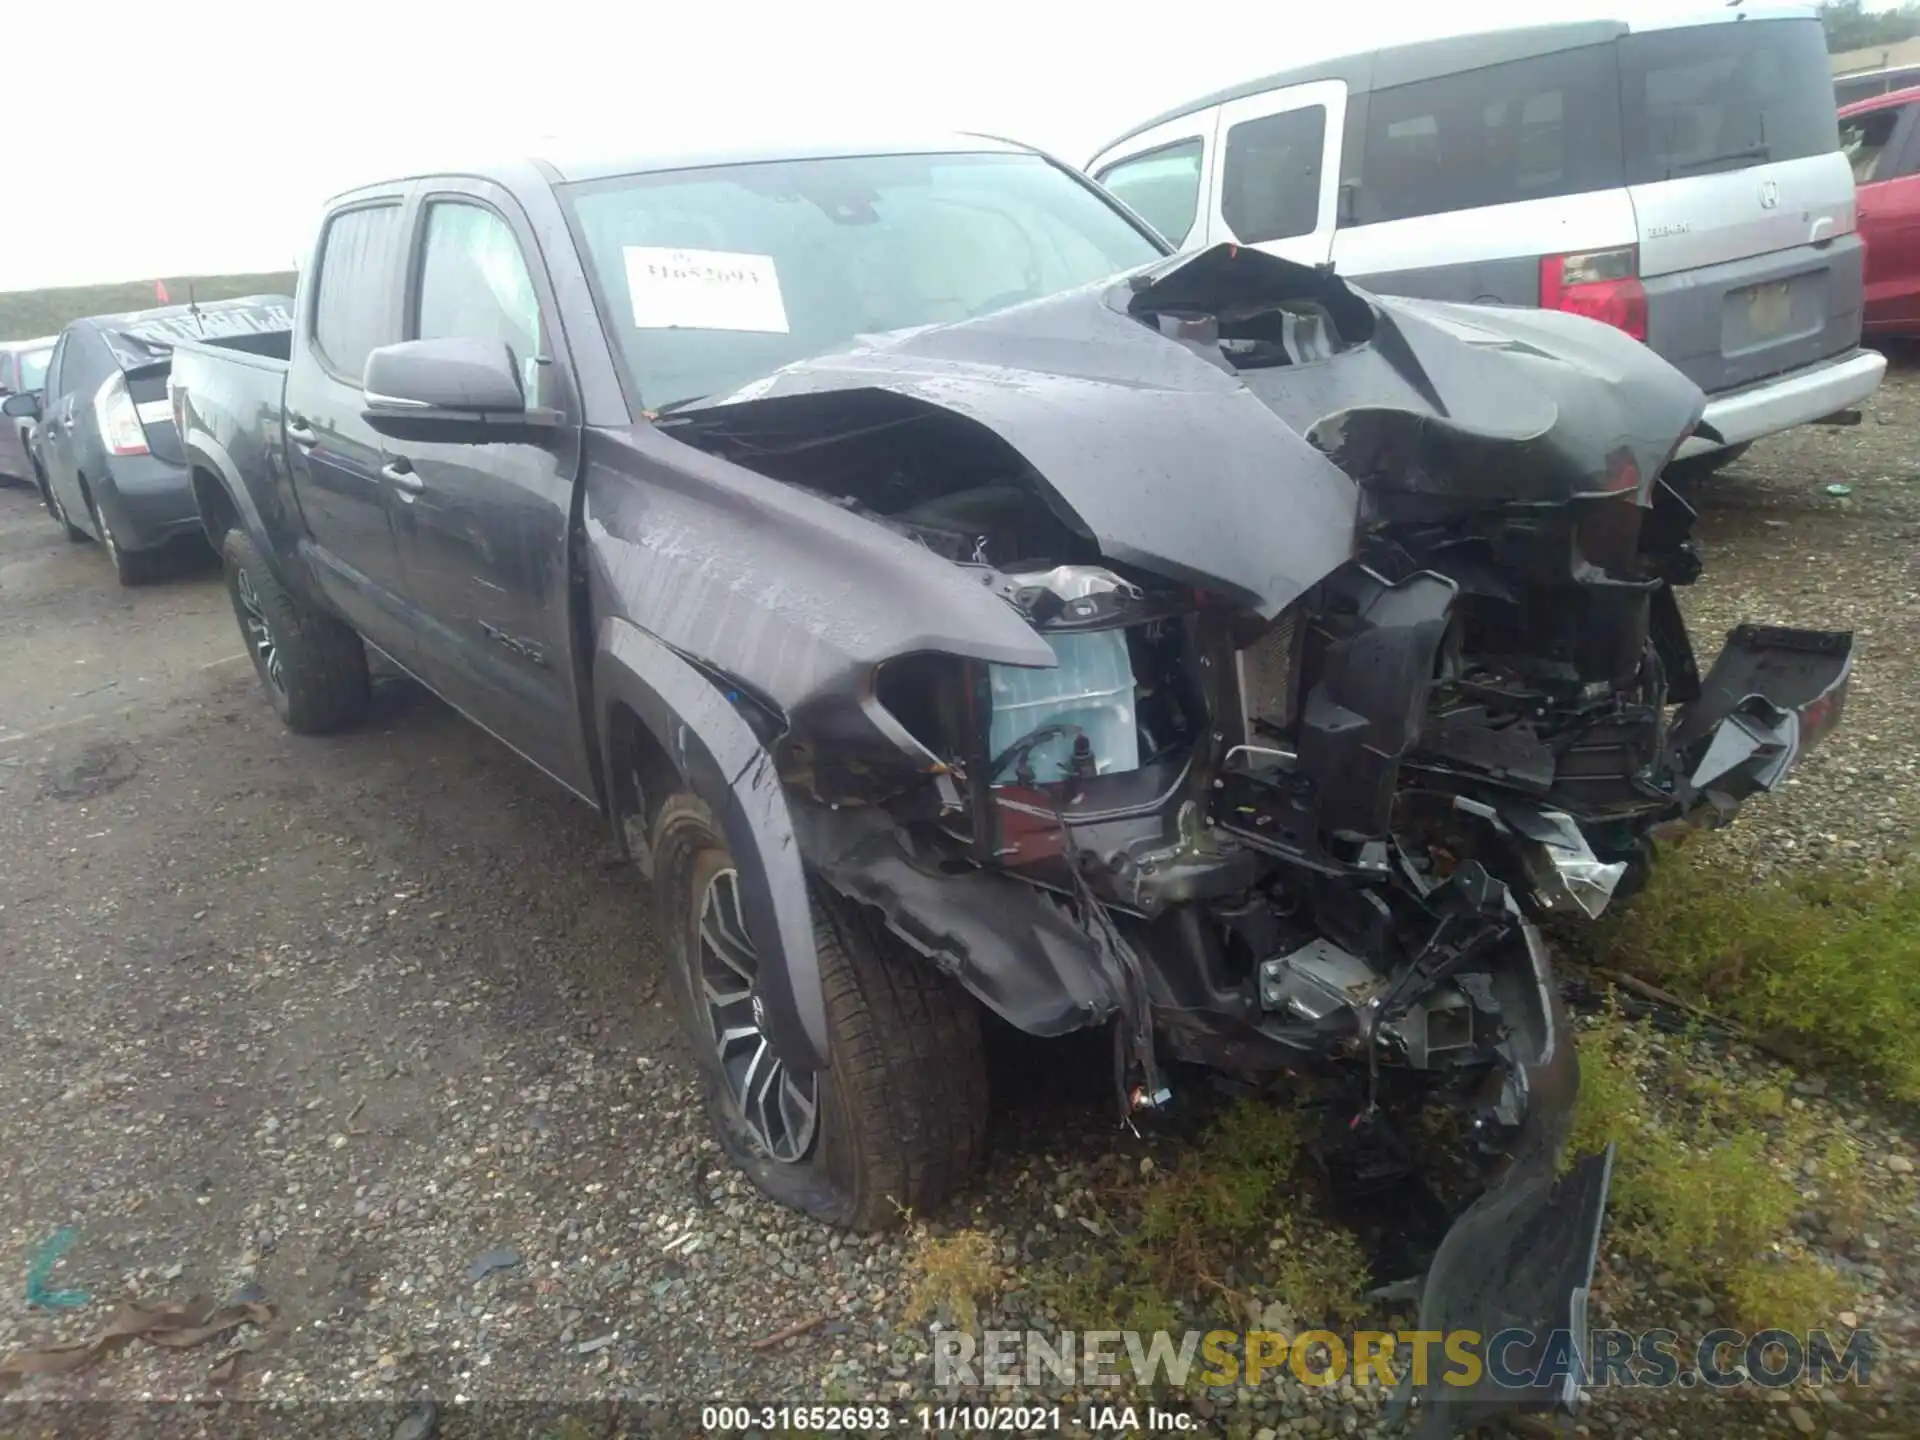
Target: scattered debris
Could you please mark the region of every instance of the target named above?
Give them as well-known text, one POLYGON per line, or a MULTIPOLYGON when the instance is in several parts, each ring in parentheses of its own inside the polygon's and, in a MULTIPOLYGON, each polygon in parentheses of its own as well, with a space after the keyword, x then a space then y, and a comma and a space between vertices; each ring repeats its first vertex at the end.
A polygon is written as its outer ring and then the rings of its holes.
POLYGON ((830 1317, 823 1313, 818 1313, 789 1325, 751 1344, 751 1348, 756 1351, 765 1351, 826 1323, 830 1317))
POLYGON ((165 1304, 157 1306, 127 1305, 93 1338, 31 1346, 13 1352, 0 1361, 0 1390, 12 1388, 33 1375, 65 1375, 83 1369, 105 1354, 136 1338, 164 1348, 177 1349, 196 1346, 247 1323, 264 1328, 274 1316, 271 1307, 257 1302, 210 1309, 202 1300, 187 1305, 165 1304))
POLYGON ((430 1401, 422 1403, 402 1419, 392 1433, 390 1440, 427 1440, 437 1432, 438 1414, 436 1405, 430 1401))
POLYGON ((216 1385, 227 1384, 237 1378, 239 1364, 242 1357, 257 1350, 266 1343, 267 1337, 264 1332, 257 1332, 237 1342, 216 1356, 208 1372, 208 1383, 216 1385))
POLYGON ((576 1352, 581 1355, 590 1355, 606 1349, 617 1339, 618 1331, 579 1343, 576 1347, 576 1352))
POLYGON ((469 1280, 477 1282, 496 1272, 519 1266, 522 1262, 519 1252, 509 1248, 496 1248, 483 1253, 473 1263, 469 1272, 469 1280))
POLYGON ((26 1297, 29 1305, 45 1309, 77 1309, 88 1305, 90 1297, 86 1291, 79 1289, 54 1290, 49 1288, 47 1282, 54 1265, 75 1239, 75 1232, 69 1227, 63 1227, 44 1243, 29 1267, 26 1285, 26 1297))
POLYGON ((1838 498, 1843 498, 1853 494, 1851 485, 1836 482, 1825 486, 1825 493, 1830 496, 1838 498))

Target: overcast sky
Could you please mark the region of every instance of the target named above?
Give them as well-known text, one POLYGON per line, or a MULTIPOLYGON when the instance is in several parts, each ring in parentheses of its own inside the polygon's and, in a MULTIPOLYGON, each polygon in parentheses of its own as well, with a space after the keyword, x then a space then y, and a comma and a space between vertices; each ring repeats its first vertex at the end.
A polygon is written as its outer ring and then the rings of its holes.
POLYGON ((916 5, 898 0, 728 0, 675 4, 588 0, 434 3, 417 0, 169 0, 161 5, 110 0, 43 20, 76 43, 39 45, 33 25, 6 27, 9 160, 0 191, 0 291, 176 274, 291 268, 299 263, 320 203, 333 192, 421 162, 517 149, 538 153, 542 137, 582 138, 596 148, 698 148, 756 138, 981 129, 1036 143, 1077 164, 1131 123, 1210 89, 1297 63, 1396 40, 1606 12, 1700 13, 1714 0, 1441 0, 1182 0, 1108 5, 1011 0, 916 5))

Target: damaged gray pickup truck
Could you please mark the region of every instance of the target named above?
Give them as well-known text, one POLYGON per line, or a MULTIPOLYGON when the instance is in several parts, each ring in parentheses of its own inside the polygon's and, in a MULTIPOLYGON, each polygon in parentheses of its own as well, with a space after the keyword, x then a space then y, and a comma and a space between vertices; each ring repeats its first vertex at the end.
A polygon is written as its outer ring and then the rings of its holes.
MULTIPOLYGON (((1427 1329, 1579 1328, 1605 1204, 1610 1156, 1561 1160, 1578 1074, 1540 920, 1594 915, 1632 888, 1659 827, 1726 820, 1838 721, 1850 669, 1850 635, 1743 625, 1703 676, 1674 597, 1697 573, 1688 506, 1659 477, 1703 414, 1700 390, 1633 339, 1580 316, 1372 298, 1325 273, 1228 246, 1179 257, 1089 181, 1026 148, 970 138, 932 147, 510 166, 405 177, 336 199, 302 278, 292 335, 178 346, 170 384, 202 512, 268 695, 297 732, 342 728, 367 705, 369 644, 594 805, 660 894, 681 1006, 726 1150, 770 1195, 836 1223, 870 1227, 964 1185, 980 1157, 987 1099, 980 1006, 1036 1037, 1106 1027, 1122 1107, 1167 1105, 1173 1063, 1345 1079, 1354 1144, 1399 1155, 1398 1117, 1447 1106, 1481 1187, 1432 1258, 1422 1308, 1427 1329)), ((1422 1425, 1439 1434, 1497 1402, 1545 1407, 1568 1397, 1555 1388, 1428 1395, 1422 1425)))

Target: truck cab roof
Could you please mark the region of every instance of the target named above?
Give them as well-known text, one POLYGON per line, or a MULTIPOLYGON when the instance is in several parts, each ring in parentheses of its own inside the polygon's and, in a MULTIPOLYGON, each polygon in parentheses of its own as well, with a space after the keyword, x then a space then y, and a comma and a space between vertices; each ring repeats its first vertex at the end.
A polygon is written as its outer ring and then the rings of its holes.
POLYGON ((563 146, 516 155, 462 160, 443 165, 412 167, 404 172, 369 181, 331 197, 329 208, 366 192, 433 176, 461 175, 497 184, 510 191, 584 182, 620 176, 706 168, 875 155, 978 153, 1041 153, 1033 147, 999 137, 961 132, 952 132, 910 139, 863 137, 699 149, 647 150, 563 146))

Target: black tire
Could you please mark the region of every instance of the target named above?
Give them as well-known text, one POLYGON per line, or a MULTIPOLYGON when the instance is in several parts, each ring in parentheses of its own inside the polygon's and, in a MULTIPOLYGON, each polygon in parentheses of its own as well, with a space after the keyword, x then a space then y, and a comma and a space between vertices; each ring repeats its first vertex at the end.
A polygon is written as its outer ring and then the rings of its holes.
POLYGON ((1703 481, 1741 459, 1751 447, 1752 442, 1743 442, 1722 449, 1673 461, 1665 468, 1664 477, 1682 491, 1703 481))
POLYGON ((62 517, 54 501, 51 490, 43 470, 38 461, 29 457, 33 481, 39 493, 47 513, 57 521, 61 521, 62 517))
POLYGON ((349 727, 363 717, 370 700, 370 680, 366 648, 357 633, 337 618, 301 602, 279 584, 244 531, 234 529, 226 535, 221 550, 229 596, 257 674, 284 725, 298 735, 324 734, 349 727))
POLYGON ((972 997, 889 935, 874 913, 816 885, 812 896, 815 935, 826 1005, 830 1068, 812 1075, 815 1103, 812 1143, 799 1158, 778 1159, 748 1121, 724 1068, 697 971, 703 910, 710 886, 734 864, 709 810, 695 798, 683 795, 669 799, 655 828, 658 883, 672 938, 671 968, 681 1018, 702 1069, 708 1112, 727 1155, 771 1198, 836 1226, 868 1231, 898 1224, 908 1212, 924 1212, 971 1181, 984 1152, 988 1099, 987 1071, 978 1008, 972 997))

